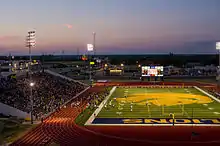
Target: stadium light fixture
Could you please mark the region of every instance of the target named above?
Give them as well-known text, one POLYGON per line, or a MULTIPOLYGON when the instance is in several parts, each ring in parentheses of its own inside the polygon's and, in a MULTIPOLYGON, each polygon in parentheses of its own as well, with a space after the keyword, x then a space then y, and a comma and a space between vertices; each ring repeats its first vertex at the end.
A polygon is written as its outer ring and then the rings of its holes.
POLYGON ((121 64, 122 68, 124 65, 125 64, 121 64))
POLYGON ((32 82, 30 84, 31 88, 32 87, 36 84, 32 82))
POLYGON ((220 42, 216 42, 216 50, 218 50, 219 56, 219 67, 220 65, 220 42))
POLYGON ((219 62, 217 70, 218 75, 217 73, 218 87, 220 84, 220 80, 219 79, 220 73, 219 75, 220 63, 220 42, 216 42, 216 50, 218 50, 218 54, 219 62))
POLYGON ((220 42, 216 42, 216 49, 219 50, 220 50, 220 42))
POLYGON ((31 56, 32 51, 31 48, 35 46, 36 43, 35 38, 35 31, 30 31, 29 30, 28 35, 26 39, 26 47, 30 48, 29 49, 29 68, 28 69, 30 74, 31 71, 31 67, 30 69, 32 60, 32 54, 31 56))

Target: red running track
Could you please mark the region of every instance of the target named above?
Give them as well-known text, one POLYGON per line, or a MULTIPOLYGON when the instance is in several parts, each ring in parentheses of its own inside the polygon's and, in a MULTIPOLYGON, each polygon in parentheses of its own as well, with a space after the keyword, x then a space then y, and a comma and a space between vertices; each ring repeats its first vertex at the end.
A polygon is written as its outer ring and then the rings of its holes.
MULTIPOLYGON (((91 126, 81 127, 75 124, 74 121, 77 116, 80 112, 79 112, 83 107, 84 109, 86 102, 80 106, 82 107, 74 108, 70 107, 69 103, 66 108, 62 108, 60 111, 56 112, 47 119, 41 124, 18 140, 11 144, 13 146, 25 146, 32 145, 30 146, 41 145, 48 145, 53 142, 57 143, 64 146, 119 146, 117 145, 123 146, 127 145, 136 146, 162 145, 164 146, 168 145, 183 146, 181 145, 187 146, 191 145, 195 146, 210 145, 216 146, 220 146, 220 127, 162 127, 132 126, 91 126), (200 133, 198 136, 191 137, 192 132, 200 133)), ((87 96, 91 92, 98 92, 103 87, 94 87, 80 97, 87 96)))

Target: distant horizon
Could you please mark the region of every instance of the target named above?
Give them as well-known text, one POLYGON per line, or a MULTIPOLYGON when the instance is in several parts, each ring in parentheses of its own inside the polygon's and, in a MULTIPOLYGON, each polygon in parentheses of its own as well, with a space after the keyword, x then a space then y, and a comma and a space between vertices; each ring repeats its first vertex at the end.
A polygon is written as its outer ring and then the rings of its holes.
MULTIPOLYGON (((136 56, 145 56, 150 55, 154 56, 153 55, 157 56, 158 54, 158 56, 163 55, 170 55, 170 53, 149 53, 147 54, 99 54, 93 55, 95 54, 89 54, 92 56, 111 56, 115 55, 118 56, 116 55, 129 56, 133 55, 136 56)), ((176 55, 190 56, 197 55, 220 55, 217 53, 208 53, 210 54, 204 53, 191 54, 177 53, 173 53, 174 57, 176 55)), ((44 54, 45 55, 60 56, 76 56, 89 55, 87 54, 78 54, 80 55, 74 54, 63 54, 65 55, 59 54, 51 54, 47 53, 49 54, 44 54)), ((11 56, 17 56, 15 57, 19 56, 17 57, 21 56, 24 56, 25 57, 30 55, 28 54, 15 55, 11 54, 11 56)), ((43 54, 36 54, 32 54, 32 56, 43 56, 43 54)), ((0 57, 6 57, 10 55, 8 54, 9 55, 4 55, 0 54, 0 57)))
POLYGON ((0 7, 1 18, 0 31, 0 54, 7 54, 10 52, 13 54, 25 54, 28 52, 25 41, 28 31, 32 30, 36 30, 36 49, 33 49, 33 54, 40 54, 44 52, 57 53, 65 49, 66 54, 76 54, 78 47, 81 54, 86 53, 86 45, 93 43, 93 32, 96 32, 96 45, 98 54, 146 54, 157 53, 161 54, 171 52, 182 54, 212 54, 217 52, 215 48, 215 43, 220 40, 220 21, 219 17, 220 11, 220 0, 108 0, 75 0, 53 0, 52 5, 50 0, 39 0, 35 1, 25 0, 15 1, 2 1, 0 7))

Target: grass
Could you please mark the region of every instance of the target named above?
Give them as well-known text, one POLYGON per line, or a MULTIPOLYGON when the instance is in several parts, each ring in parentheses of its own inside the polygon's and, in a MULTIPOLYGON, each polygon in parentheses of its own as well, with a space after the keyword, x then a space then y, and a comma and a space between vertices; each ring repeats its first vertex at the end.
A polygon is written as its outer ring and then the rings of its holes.
POLYGON ((175 118, 219 118, 220 114, 215 114, 215 112, 220 113, 220 103, 216 102, 206 95, 194 88, 146 88, 117 88, 110 98, 107 103, 107 108, 103 107, 101 111, 97 117, 100 118, 170 118, 169 115, 171 113, 175 113, 175 118), (115 107, 110 106, 111 100, 115 107), (133 109, 131 112, 131 102, 133 102, 132 109, 133 109), (146 105, 147 100, 150 105, 146 105), (125 99, 124 97, 127 93, 127 97, 125 99), (126 94, 126 90, 128 91, 126 94), (165 106, 161 105, 165 104, 165 106))
POLYGON ((9 122, 6 120, 0 120, 2 124, 3 123, 4 123, 4 127, 2 132, 1 130, 0 137, 0 144, 13 142, 14 141, 18 139, 18 138, 22 136, 28 131, 36 126, 37 125, 25 124, 21 124, 9 122))
POLYGON ((75 123, 78 125, 83 126, 87 120, 88 120, 91 115, 95 110, 95 107, 94 109, 86 108, 84 111, 79 114, 75 120, 75 123))

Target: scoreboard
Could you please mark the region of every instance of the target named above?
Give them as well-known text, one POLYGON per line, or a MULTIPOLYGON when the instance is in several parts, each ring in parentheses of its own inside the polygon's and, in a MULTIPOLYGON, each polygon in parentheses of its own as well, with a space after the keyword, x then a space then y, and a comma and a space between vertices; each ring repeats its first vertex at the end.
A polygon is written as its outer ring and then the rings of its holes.
POLYGON ((142 76, 163 76, 163 66, 142 66, 142 76))

